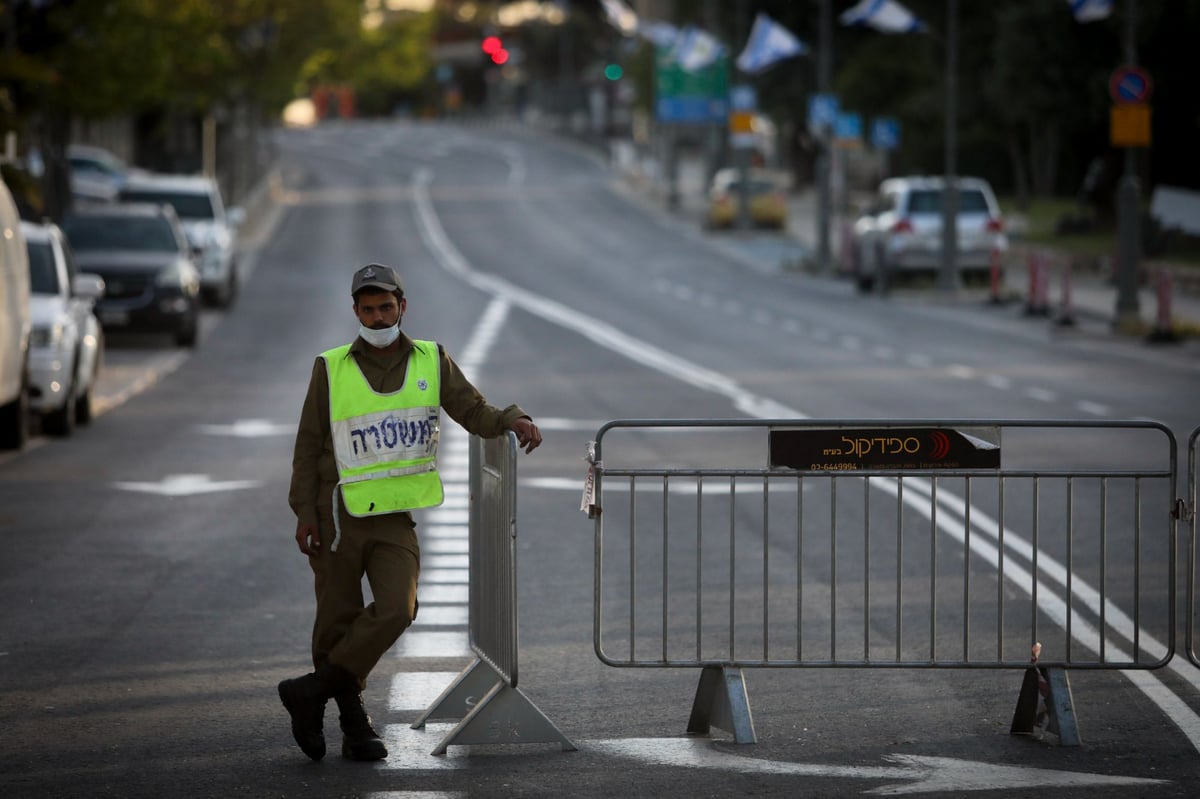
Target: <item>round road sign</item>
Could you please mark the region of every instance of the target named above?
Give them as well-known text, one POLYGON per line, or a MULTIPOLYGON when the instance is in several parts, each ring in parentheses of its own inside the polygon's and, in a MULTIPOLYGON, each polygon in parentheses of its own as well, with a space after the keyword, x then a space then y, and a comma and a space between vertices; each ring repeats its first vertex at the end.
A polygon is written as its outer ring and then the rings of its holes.
POLYGON ((1139 66, 1123 66, 1116 69, 1112 74, 1109 85, 1111 98, 1114 102, 1123 104, 1144 103, 1148 100, 1152 89, 1152 84, 1149 74, 1139 66))

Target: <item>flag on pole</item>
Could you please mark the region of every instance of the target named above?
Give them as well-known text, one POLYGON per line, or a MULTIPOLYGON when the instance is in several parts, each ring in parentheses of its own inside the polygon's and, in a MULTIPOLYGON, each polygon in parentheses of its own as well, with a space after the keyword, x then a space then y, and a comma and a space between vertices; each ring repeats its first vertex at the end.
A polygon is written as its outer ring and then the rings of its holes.
POLYGON ((861 0, 856 5, 842 13, 839 18, 842 24, 848 26, 868 26, 885 33, 899 33, 925 31, 925 24, 900 3, 893 0, 861 0))
POLYGON ((1077 22, 1084 23, 1104 19, 1111 15, 1114 5, 1114 0, 1067 0, 1068 3, 1077 22))
POLYGON ((638 31, 638 17, 635 11, 621 0, 599 0, 606 17, 610 24, 625 36, 632 36, 638 31))
POLYGON ((689 26, 678 36, 674 56, 675 61, 687 72, 697 72, 713 64, 725 51, 725 47, 712 35, 694 26, 689 26))
POLYGON ((808 52, 808 48, 787 29, 777 23, 761 11, 756 17, 745 48, 736 61, 738 67, 741 71, 751 74, 760 72, 778 61, 808 52))
POLYGON ((639 21, 637 31, 640 36, 661 48, 673 48, 679 34, 679 29, 669 23, 654 21, 639 21))

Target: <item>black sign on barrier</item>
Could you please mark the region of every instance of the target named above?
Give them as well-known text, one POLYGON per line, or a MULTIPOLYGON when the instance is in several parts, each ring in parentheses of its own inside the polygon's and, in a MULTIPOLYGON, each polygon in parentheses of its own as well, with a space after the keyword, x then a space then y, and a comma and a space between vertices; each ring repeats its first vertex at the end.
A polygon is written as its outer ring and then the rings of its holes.
POLYGON ((1000 433, 997 427, 973 428, 969 431, 939 427, 891 428, 771 428, 769 436, 769 461, 771 467, 818 471, 977 469, 998 469, 1000 465, 1000 433))

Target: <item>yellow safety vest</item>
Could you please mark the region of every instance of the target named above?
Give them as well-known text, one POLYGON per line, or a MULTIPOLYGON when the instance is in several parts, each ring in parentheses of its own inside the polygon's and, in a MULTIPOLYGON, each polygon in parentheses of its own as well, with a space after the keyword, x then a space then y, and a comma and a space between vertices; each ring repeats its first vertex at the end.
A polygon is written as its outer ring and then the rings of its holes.
POLYGON ((403 386, 396 393, 378 394, 368 383, 346 345, 322 353, 327 370, 330 393, 330 425, 343 502, 348 512, 356 518, 440 505, 444 499, 442 484, 435 465, 440 424, 440 361, 437 342, 417 340, 410 354, 403 386))

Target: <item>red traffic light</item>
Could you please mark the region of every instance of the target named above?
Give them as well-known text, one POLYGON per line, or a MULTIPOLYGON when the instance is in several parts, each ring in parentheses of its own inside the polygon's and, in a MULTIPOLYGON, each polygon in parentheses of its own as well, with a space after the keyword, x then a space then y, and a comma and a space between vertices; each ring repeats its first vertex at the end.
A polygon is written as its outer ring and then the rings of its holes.
POLYGON ((506 63, 509 59, 509 52, 504 48, 502 40, 499 36, 491 35, 484 38, 481 43, 481 50, 490 57, 493 63, 500 65, 506 63))

